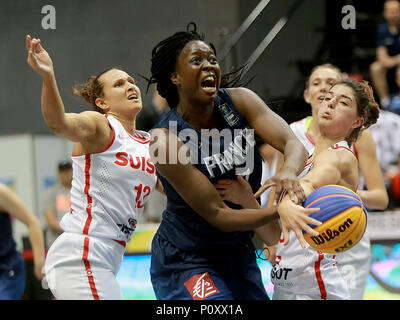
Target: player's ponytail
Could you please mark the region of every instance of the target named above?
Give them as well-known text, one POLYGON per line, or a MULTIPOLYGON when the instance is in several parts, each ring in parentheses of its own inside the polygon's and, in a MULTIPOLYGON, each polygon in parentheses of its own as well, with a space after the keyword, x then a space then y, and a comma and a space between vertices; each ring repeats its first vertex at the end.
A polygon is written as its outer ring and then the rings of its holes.
POLYGON ((97 98, 104 96, 103 89, 103 83, 99 80, 100 76, 111 70, 116 68, 108 68, 96 76, 92 76, 88 78, 86 82, 82 84, 77 84, 73 86, 73 93, 77 95, 82 97, 93 109, 93 110, 104 114, 104 110, 97 106, 95 102, 97 98))

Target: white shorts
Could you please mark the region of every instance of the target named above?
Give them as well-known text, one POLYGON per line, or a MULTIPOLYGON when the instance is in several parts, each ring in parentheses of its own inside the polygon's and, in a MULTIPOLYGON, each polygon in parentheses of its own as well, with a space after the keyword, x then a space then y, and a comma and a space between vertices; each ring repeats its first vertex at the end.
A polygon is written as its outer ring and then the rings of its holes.
POLYGON ((273 296, 272 300, 321 300, 321 296, 319 295, 312 295, 298 294, 291 292, 280 290, 275 290, 273 296))
POLYGON ((113 240, 93 237, 81 234, 69 233, 64 232, 56 240, 50 248, 46 257, 45 266, 46 281, 55 298, 59 300, 96 300, 101 299, 110 300, 122 300, 123 298, 116 276, 123 258, 125 247, 113 240))
POLYGON ((370 240, 367 234, 364 234, 363 238, 352 248, 342 253, 338 254, 336 258, 338 262, 338 268, 346 284, 350 294, 351 300, 362 300, 370 270, 371 256, 370 240))
POLYGON ((326 298, 322 298, 320 294, 308 294, 306 293, 300 294, 293 291, 287 290, 282 289, 277 286, 274 287, 273 300, 349 300, 350 296, 348 291, 343 282, 342 279, 338 279, 338 281, 336 284, 332 283, 331 284, 325 283, 326 293, 326 298))

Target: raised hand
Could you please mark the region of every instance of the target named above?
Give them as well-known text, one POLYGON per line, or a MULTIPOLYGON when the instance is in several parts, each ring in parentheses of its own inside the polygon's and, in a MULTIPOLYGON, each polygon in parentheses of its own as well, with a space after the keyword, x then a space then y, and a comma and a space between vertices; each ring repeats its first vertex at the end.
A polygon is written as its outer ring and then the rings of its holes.
POLYGON ((219 180, 214 186, 216 187, 217 191, 222 199, 229 201, 233 203, 238 204, 245 208, 249 208, 254 206, 255 199, 253 197, 253 193, 252 189, 250 185, 242 176, 238 175, 237 180, 223 179, 219 180))
POLYGON ((306 232, 316 236, 319 234, 308 225, 310 224, 320 226, 322 223, 319 221, 308 216, 312 213, 317 212, 321 209, 319 208, 309 208, 307 209, 300 205, 294 203, 288 199, 283 200, 278 208, 278 212, 280 217, 282 228, 283 235, 284 239, 284 244, 288 243, 290 238, 289 235, 291 230, 293 230, 301 245, 304 249, 306 247, 306 243, 302 232, 303 230, 306 232))
POLYGON ((53 63, 49 55, 46 50, 42 47, 40 39, 35 38, 31 39, 30 35, 27 35, 26 40, 26 46, 28 55, 27 62, 37 73, 41 75, 43 79, 49 78, 54 75, 53 63))
POLYGON ((254 197, 256 198, 260 196, 264 191, 270 187, 274 186, 276 187, 274 199, 274 205, 277 205, 282 194, 285 190, 289 196, 292 201, 297 204, 301 204, 305 199, 305 194, 303 189, 300 184, 296 174, 295 174, 288 170, 282 169, 277 174, 266 181, 262 187, 255 193, 254 197))

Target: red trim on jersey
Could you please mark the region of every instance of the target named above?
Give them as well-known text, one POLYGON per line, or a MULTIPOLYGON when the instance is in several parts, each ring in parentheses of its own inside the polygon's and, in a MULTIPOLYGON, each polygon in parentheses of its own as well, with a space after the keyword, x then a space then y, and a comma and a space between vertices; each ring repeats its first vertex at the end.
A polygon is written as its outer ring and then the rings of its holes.
POLYGON ((106 118, 113 132, 113 137, 111 141, 107 147, 103 150, 100 153, 104 152, 109 149, 115 140, 116 135, 115 132, 114 128, 113 127, 108 119, 108 115, 105 115, 106 118))
POLYGON ((142 144, 146 144, 150 142, 150 137, 140 137, 138 132, 137 134, 135 130, 135 135, 132 135, 128 132, 127 132, 130 137, 134 140, 142 144))
POLYGON ((352 144, 354 150, 354 154, 356 157, 358 161, 359 159, 358 158, 358 154, 355 143, 352 144))
POLYGON ((322 277, 320 268, 321 262, 324 258, 324 254, 320 252, 318 252, 318 261, 315 262, 315 272, 319 288, 321 295, 321 299, 326 300, 327 295, 324 283, 322 277))
POLYGON ((87 235, 88 233, 90 224, 92 220, 91 209, 92 211, 92 199, 90 195, 89 196, 90 182, 90 162, 91 164, 90 154, 86 155, 85 156, 85 185, 84 192, 87 198, 87 202, 86 211, 88 215, 85 224, 83 231, 83 234, 87 235))
POLYGON ((287 194, 287 190, 285 188, 284 190, 281 194, 279 199, 278 200, 278 205, 286 195, 287 194))
POLYGON ((126 242, 124 241, 116 240, 114 239, 112 240, 118 243, 124 247, 126 247, 126 242))
POLYGON ((315 146, 315 143, 313 139, 308 133, 307 131, 305 134, 306 137, 309 141, 310 142, 315 146))
POLYGON ((355 156, 354 152, 350 148, 343 146, 337 145, 339 144, 335 144, 331 146, 331 149, 336 149, 343 148, 349 151, 355 156))
POLYGON ((93 274, 91 268, 90 263, 88 260, 89 242, 89 238, 85 236, 84 243, 84 249, 83 253, 82 260, 84 264, 90 287, 94 300, 100 300, 96 287, 94 280, 93 274))

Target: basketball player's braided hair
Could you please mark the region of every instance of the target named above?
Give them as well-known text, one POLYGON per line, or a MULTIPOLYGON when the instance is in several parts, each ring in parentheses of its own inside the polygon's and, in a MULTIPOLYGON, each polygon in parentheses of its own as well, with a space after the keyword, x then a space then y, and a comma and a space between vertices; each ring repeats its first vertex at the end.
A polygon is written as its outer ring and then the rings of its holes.
POLYGON ((97 106, 95 102, 97 98, 104 96, 103 89, 103 83, 99 81, 100 76, 111 70, 117 68, 109 68, 100 73, 96 76, 92 76, 88 78, 86 82, 82 84, 75 84, 73 87, 73 93, 82 97, 86 102, 90 104, 94 111, 100 112, 100 113, 104 114, 104 110, 97 106))
MULTIPOLYGON (((175 69, 177 60, 179 55, 187 43, 197 40, 204 41, 205 35, 197 33, 197 27, 194 22, 190 22, 187 26, 185 31, 176 32, 176 33, 158 43, 152 50, 151 67, 151 76, 149 79, 143 76, 148 82, 147 91, 151 84, 156 84, 157 91, 162 97, 166 99, 170 108, 175 108, 179 101, 179 97, 177 87, 172 82, 170 78, 175 69)), ((221 87, 227 87, 238 86, 244 67, 242 67, 234 71, 226 74, 221 77, 221 87)), ((209 42, 209 44, 216 56, 216 50, 213 44, 209 42)))
POLYGON ((358 116, 362 117, 364 121, 363 125, 353 130, 348 139, 349 142, 355 142, 357 139, 361 131, 366 129, 375 123, 376 123, 379 116, 380 109, 378 103, 375 101, 372 87, 368 83, 367 81, 357 81, 349 79, 344 79, 334 84, 337 85, 342 84, 350 87, 354 91, 356 98, 357 106, 357 110, 358 116))

